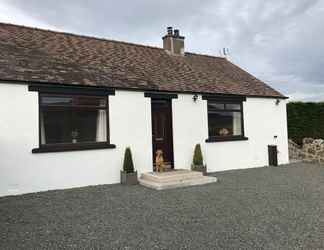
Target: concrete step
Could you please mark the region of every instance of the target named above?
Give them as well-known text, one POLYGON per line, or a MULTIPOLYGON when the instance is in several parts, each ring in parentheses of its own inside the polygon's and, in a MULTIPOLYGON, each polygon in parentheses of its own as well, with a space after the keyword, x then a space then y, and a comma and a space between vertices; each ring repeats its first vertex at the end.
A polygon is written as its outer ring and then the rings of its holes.
POLYGON ((203 174, 201 172, 185 170, 175 170, 173 171, 158 173, 155 172, 145 173, 141 175, 141 179, 143 179, 160 183, 168 182, 173 181, 187 180, 199 178, 203 176, 203 174))
MULTIPOLYGON (((160 177, 158 178, 152 178, 153 173, 143 174, 139 179, 139 183, 144 186, 158 190, 160 190, 176 188, 189 186, 200 185, 217 182, 217 178, 215 177, 208 176, 204 176, 199 172, 189 173, 182 174, 178 173, 169 174, 163 173, 158 173, 156 174, 160 177), (158 175, 163 175, 162 177, 158 175)), ((178 171, 173 171, 176 172, 178 171)), ((193 171, 188 171, 191 172, 193 171)))

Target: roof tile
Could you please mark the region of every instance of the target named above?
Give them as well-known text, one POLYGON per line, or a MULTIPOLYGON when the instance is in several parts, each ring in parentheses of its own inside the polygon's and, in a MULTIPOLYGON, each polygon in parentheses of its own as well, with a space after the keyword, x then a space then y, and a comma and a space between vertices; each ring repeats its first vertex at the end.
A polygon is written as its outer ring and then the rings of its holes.
POLYGON ((92 86, 103 86, 117 88, 155 90, 178 92, 189 92, 229 94, 252 96, 285 97, 283 95, 224 58, 190 53, 185 53, 185 56, 178 56, 167 54, 165 49, 116 41, 33 28, 9 24, 0 23, 0 79, 5 80, 35 81, 44 83, 73 84, 92 86))

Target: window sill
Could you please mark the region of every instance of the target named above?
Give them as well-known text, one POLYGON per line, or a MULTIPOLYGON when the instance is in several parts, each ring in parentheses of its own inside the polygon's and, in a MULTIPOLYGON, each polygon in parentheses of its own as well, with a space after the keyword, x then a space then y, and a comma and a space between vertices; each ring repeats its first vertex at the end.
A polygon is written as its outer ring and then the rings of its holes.
POLYGON ((57 152, 76 151, 88 150, 101 149, 116 148, 116 145, 107 143, 108 142, 98 142, 100 143, 95 143, 73 144, 59 145, 43 146, 39 148, 36 148, 32 149, 32 153, 40 153, 57 152))
POLYGON ((241 141, 248 140, 248 138, 243 136, 230 136, 226 137, 211 137, 205 140, 206 143, 218 142, 233 141, 241 141))

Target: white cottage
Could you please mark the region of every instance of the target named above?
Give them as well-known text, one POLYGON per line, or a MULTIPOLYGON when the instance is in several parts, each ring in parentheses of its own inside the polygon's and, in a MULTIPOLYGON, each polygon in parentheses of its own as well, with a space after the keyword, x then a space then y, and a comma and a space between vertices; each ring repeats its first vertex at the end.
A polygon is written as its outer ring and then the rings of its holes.
POLYGON ((0 124, 0 195, 5 195, 119 182, 124 152, 127 146, 131 147, 135 166, 139 174, 153 171, 153 154, 158 149, 162 149, 168 166, 173 169, 190 169, 195 144, 200 143, 208 172, 265 166, 269 164, 269 156, 268 145, 275 145, 278 150, 278 164, 288 163, 287 123, 286 118, 286 97, 224 58, 184 52, 184 37, 170 27, 163 39, 163 48, 154 47, 6 24, 0 24, 0 124))

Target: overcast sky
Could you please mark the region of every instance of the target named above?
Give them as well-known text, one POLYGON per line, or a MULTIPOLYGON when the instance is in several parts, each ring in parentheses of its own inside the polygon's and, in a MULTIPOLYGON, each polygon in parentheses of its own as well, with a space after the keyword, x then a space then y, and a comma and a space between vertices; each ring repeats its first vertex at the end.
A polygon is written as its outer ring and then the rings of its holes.
POLYGON ((207 0, 203 1, 175 0, 135 0, 129 1, 121 0, 117 1, 107 0, 103 1, 61 0, 52 1, 24 0, 2 0, 0 4, 0 22, 6 22, 95 36, 162 47, 162 38, 168 25, 180 29, 181 34, 186 37, 185 44, 187 51, 209 54, 218 56, 223 47, 229 48, 230 60, 237 64, 265 82, 287 95, 293 100, 314 101, 324 101, 324 1, 318 0, 274 0, 270 1, 258 0, 207 0))

